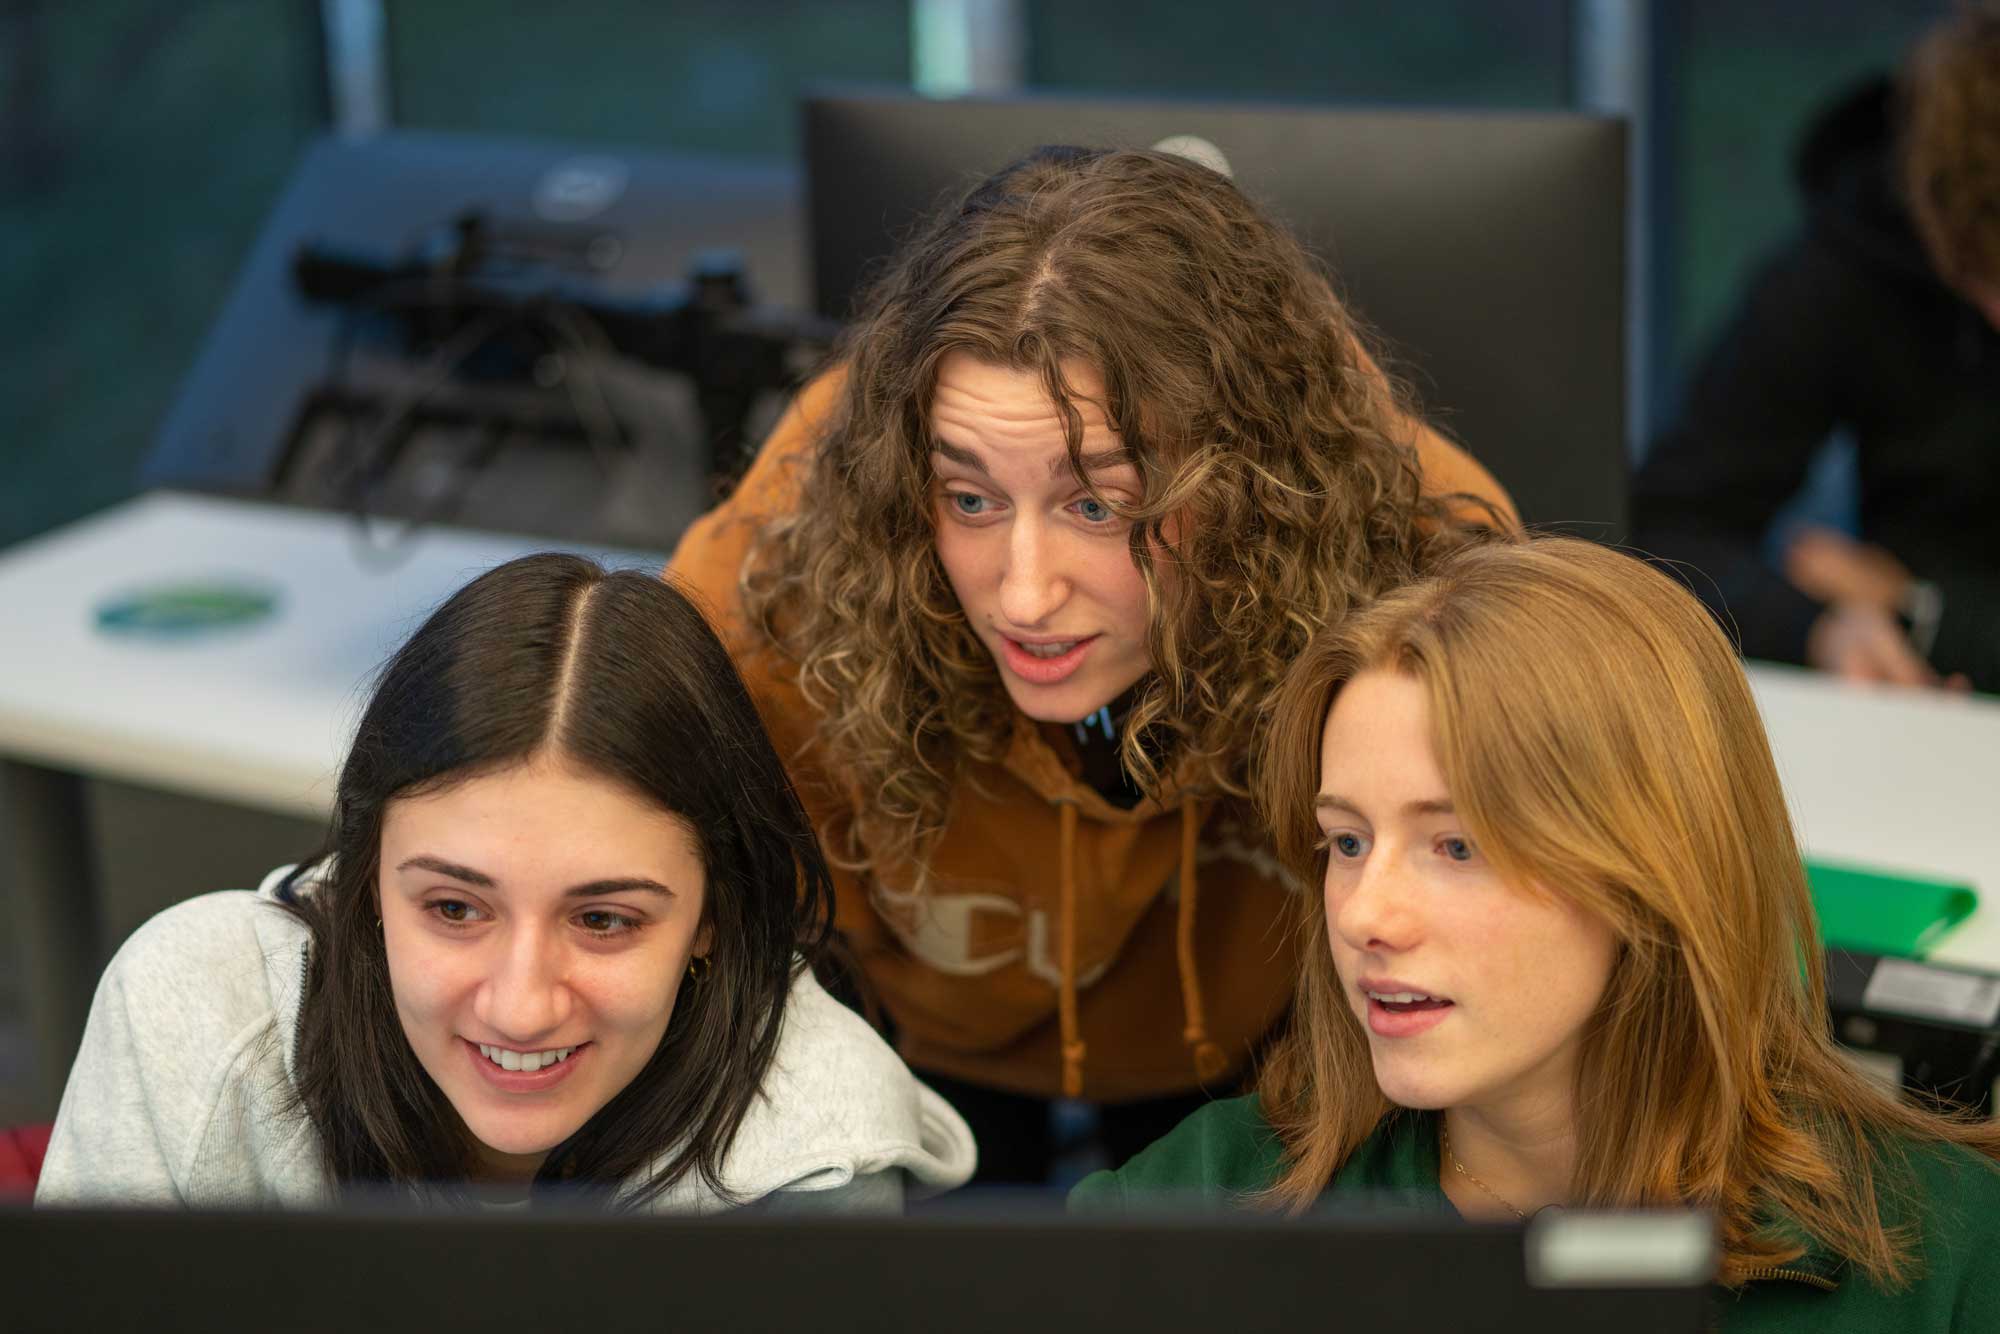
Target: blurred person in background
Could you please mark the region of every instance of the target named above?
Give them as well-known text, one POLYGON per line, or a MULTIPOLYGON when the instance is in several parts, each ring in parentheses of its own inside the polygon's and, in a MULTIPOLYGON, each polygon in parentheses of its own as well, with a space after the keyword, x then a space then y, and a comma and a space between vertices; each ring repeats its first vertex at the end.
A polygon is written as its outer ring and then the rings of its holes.
POLYGON ((1898 82, 1883 76, 1825 109, 1804 137, 1796 168, 1808 215, 1802 230, 1755 275, 1736 313, 1698 369, 1677 424, 1654 445, 1634 483, 1633 543, 1678 570, 1752 657, 1809 664, 1850 679, 2000 689, 2000 547, 1988 534, 2000 505, 2000 7, 1969 5, 1932 28, 1915 46, 1898 82), (1822 443, 1839 431, 1855 443, 1859 536, 1812 524, 1783 535, 1780 571, 1765 559, 1767 531, 1780 508, 1798 489, 1822 443))

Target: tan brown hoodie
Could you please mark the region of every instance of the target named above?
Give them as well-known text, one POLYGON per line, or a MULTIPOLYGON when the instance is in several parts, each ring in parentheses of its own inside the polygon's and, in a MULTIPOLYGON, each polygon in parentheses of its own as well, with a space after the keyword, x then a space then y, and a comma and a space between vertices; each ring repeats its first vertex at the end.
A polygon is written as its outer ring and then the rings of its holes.
MULTIPOLYGON (((977 1084, 1041 1096, 1061 1094, 1114 1102, 1182 1092, 1236 1075, 1289 1004, 1297 959, 1284 905, 1289 894, 1318 891, 1287 876, 1246 806, 1168 792, 1121 811, 1084 782, 1070 730, 1017 716, 1012 742, 1000 765, 971 766, 954 795, 949 822, 921 878, 913 865, 877 865, 860 874, 836 871, 837 923, 897 1028, 902 1054, 911 1065, 977 1084)), ((805 386, 730 499, 688 528, 668 569, 705 600, 828 847, 842 848, 852 814, 812 740, 816 720, 785 661, 748 625, 740 598, 739 573, 758 522, 796 508, 799 476, 844 380, 838 369, 805 386)), ((1430 490, 1507 499, 1481 466, 1439 437, 1422 431, 1418 449, 1430 490)))

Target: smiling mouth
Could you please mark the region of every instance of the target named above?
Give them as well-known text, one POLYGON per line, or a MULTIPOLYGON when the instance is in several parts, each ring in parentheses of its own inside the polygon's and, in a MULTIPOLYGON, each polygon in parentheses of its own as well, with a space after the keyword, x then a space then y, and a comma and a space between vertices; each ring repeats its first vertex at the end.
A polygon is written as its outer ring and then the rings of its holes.
POLYGON ((534 1073, 565 1061, 584 1043, 535 1052, 521 1052, 477 1042, 476 1047, 484 1057, 498 1068, 512 1072, 534 1073))

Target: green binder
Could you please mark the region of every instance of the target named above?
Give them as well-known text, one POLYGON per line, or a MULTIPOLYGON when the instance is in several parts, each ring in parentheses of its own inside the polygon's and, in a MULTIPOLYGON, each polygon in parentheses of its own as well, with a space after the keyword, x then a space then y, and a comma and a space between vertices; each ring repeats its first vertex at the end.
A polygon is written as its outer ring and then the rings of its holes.
POLYGON ((1979 899, 1975 888, 1963 883, 1932 880, 1808 860, 1805 867, 1824 943, 1862 952, 1916 958, 1924 957, 1950 930, 1972 913, 1979 899))

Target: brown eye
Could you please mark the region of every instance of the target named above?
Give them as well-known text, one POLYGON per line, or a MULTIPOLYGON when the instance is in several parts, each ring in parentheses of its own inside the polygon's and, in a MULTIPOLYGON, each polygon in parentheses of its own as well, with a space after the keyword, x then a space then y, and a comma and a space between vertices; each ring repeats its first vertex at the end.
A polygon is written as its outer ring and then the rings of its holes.
POLYGON ((479 910, 462 900, 436 900, 426 905, 424 910, 437 916, 440 920, 453 925, 463 925, 472 923, 479 918, 479 910))
POLYGON ((640 924, 635 918, 606 910, 593 910, 578 914, 575 920, 585 931, 598 936, 618 936, 637 929, 640 924))

